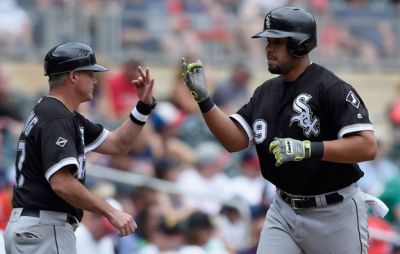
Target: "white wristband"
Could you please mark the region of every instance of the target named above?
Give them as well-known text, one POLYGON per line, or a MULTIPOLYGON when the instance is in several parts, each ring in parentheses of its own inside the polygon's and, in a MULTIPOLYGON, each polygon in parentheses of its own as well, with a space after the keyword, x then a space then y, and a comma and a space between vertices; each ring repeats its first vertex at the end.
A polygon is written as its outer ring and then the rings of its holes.
POLYGON ((146 122, 149 117, 149 115, 145 115, 139 112, 136 107, 131 111, 132 116, 138 120, 142 122, 146 122))

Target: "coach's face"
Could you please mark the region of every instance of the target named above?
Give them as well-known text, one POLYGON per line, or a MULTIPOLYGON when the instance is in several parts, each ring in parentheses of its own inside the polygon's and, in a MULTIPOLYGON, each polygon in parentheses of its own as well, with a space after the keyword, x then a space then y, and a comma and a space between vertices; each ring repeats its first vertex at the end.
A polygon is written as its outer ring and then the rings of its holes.
POLYGON ((280 74, 285 75, 293 69, 293 64, 292 57, 289 53, 287 49, 288 38, 267 38, 266 43, 266 53, 268 61, 268 70, 273 74, 280 74))
POLYGON ((82 102, 87 101, 93 99, 93 94, 97 80, 93 71, 79 71, 77 72, 79 83, 77 87, 78 95, 81 99, 82 102))

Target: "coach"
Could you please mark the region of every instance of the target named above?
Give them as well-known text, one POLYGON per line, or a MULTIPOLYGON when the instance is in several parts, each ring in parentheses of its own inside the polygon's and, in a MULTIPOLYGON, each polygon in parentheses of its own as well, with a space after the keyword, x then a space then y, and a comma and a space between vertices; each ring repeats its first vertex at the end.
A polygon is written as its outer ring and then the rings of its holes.
POLYGON ((96 63, 95 54, 89 46, 76 42, 57 45, 47 53, 44 64, 45 74, 49 79, 50 90, 48 95, 40 99, 29 116, 19 139, 15 165, 16 169, 16 181, 12 203, 14 207, 4 235, 6 252, 11 254, 24 253, 67 253, 76 254, 76 242, 74 232, 78 226, 84 210, 105 216, 108 220, 119 232, 122 237, 135 231, 137 225, 130 215, 114 208, 102 199, 92 194, 85 187, 85 154, 90 151, 94 151, 105 154, 124 154, 130 149, 155 105, 155 100, 152 95, 154 81, 150 76, 149 70, 138 68, 139 78, 131 82, 136 86, 139 101, 130 115, 115 131, 110 132, 98 124, 94 124, 76 111, 80 104, 93 99, 93 92, 97 82, 94 72, 103 72, 109 70, 96 63))

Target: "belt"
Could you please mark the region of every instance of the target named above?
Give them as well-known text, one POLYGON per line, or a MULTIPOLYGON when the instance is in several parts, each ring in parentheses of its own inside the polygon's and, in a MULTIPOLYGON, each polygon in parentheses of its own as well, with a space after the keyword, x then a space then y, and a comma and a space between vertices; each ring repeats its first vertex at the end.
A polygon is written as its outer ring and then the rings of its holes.
MULTIPOLYGON (((24 208, 21 213, 21 216, 25 216, 34 217, 40 218, 40 210, 32 209, 26 209, 24 208)), ((77 220, 75 216, 68 214, 67 213, 67 218, 66 222, 75 227, 76 226, 78 221, 77 220)))
MULTIPOLYGON (((294 196, 288 194, 282 191, 279 191, 281 198, 287 203, 294 209, 304 209, 309 208, 320 207, 323 205, 319 205, 317 201, 317 197, 312 196, 308 197, 294 196)), ((329 205, 341 202, 344 200, 344 197, 340 194, 336 192, 334 193, 327 194, 325 195, 321 195, 325 198, 326 202, 326 205, 329 205)))

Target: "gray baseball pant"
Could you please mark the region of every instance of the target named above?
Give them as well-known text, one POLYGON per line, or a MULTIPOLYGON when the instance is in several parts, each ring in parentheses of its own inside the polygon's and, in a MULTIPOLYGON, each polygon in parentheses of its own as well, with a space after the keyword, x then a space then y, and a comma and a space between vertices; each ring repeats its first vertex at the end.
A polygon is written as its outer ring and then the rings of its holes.
POLYGON ((40 211, 40 217, 21 216, 22 208, 14 208, 4 233, 4 239, 6 251, 7 254, 72 254, 76 254, 76 247, 75 228, 67 222, 67 217, 66 213, 47 211, 40 211))
MULTIPOLYGON (((294 209, 281 198, 278 190, 274 201, 267 213, 266 220, 260 238, 257 254, 345 254, 349 253, 354 254, 367 254, 368 250, 368 206, 361 191, 354 184, 346 188, 336 191, 344 197, 344 201, 339 203, 314 208, 300 209, 294 209)), ((325 195, 318 195, 319 199, 325 195)))

